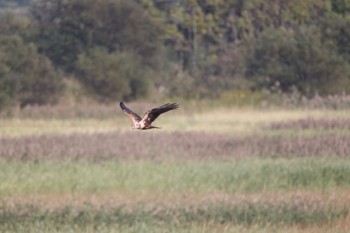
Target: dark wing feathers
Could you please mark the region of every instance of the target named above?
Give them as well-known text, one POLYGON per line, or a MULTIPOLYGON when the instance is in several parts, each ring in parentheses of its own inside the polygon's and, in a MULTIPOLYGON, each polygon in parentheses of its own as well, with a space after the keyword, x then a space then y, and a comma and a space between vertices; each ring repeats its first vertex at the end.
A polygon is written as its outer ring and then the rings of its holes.
POLYGON ((137 114, 124 105, 123 102, 120 102, 120 106, 123 111, 131 118, 134 123, 137 122, 141 121, 141 117, 137 114))
POLYGON ((150 125, 159 115, 168 111, 173 110, 178 108, 178 104, 174 103, 170 104, 171 103, 168 103, 156 108, 154 108, 152 109, 147 112, 146 112, 141 121, 145 123, 145 125, 150 125))

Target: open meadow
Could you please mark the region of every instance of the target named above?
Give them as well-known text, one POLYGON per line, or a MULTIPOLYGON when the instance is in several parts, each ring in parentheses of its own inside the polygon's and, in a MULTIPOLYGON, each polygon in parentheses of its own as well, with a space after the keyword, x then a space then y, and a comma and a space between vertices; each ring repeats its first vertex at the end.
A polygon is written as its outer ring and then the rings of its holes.
MULTIPOLYGON (((0 118, 0 232, 127 232, 185 232, 189 233, 222 232, 276 232, 297 233, 306 232, 329 233, 350 233, 350 110, 304 109, 271 109, 267 110, 243 108, 239 109, 222 108, 193 110, 188 106, 162 116, 154 124, 163 130, 139 131, 131 129, 129 119, 115 106, 98 106, 85 109, 29 108, 10 117, 0 118)), ((132 104, 132 108, 141 113, 148 108, 148 104, 132 104)))

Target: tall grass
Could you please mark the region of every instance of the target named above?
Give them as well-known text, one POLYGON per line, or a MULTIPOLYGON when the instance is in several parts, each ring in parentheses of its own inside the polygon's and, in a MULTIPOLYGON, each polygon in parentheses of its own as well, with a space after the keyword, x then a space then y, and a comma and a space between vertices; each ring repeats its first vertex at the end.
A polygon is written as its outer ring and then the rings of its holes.
POLYGON ((55 233, 65 233, 69 232, 80 233, 138 233, 142 232, 163 233, 272 233, 270 232, 277 233, 348 233, 349 229, 340 226, 326 227, 323 225, 309 227, 291 226, 262 226, 260 225, 244 226, 233 224, 230 225, 226 224, 216 224, 211 223, 201 224, 195 223, 183 225, 157 224, 158 223, 150 224, 145 224, 144 222, 140 222, 130 225, 118 225, 120 224, 102 225, 87 224, 85 225, 75 225, 64 223, 57 223, 38 221, 40 222, 34 222, 18 223, 11 225, 8 224, 0 226, 0 231, 4 233, 48 233, 46 232, 55 233))
POLYGON ((85 134, 53 135, 30 136, 14 138, 0 138, 0 159, 9 160, 15 159, 28 160, 42 160, 81 159, 93 161, 116 160, 156 160, 160 161, 177 160, 215 160, 232 159, 252 157, 273 157, 277 158, 314 156, 315 157, 350 157, 350 134, 324 133, 319 133, 311 136, 302 134, 292 135, 262 135, 248 136, 244 137, 193 132, 167 132, 157 131, 147 132, 133 131, 131 132, 120 132, 85 134))
POLYGON ((0 223, 16 229, 20 225, 24 225, 29 222, 34 223, 50 223, 55 226, 61 228, 60 224, 65 224, 73 226, 85 227, 91 225, 96 227, 116 225, 129 226, 142 223, 149 225, 177 225, 215 223, 218 224, 234 224, 249 225, 258 224, 262 225, 271 224, 278 224, 291 225, 295 224, 308 225, 323 223, 329 223, 338 219, 344 219, 347 215, 348 209, 343 207, 333 207, 320 204, 316 205, 310 205, 306 203, 301 203, 297 205, 292 203, 259 203, 241 202, 232 204, 226 203, 205 204, 194 206, 188 206, 180 205, 169 207, 158 207, 151 209, 147 208, 143 205, 139 205, 131 207, 117 206, 119 207, 105 207, 98 209, 92 208, 88 206, 79 209, 67 207, 61 209, 50 211, 46 211, 31 207, 19 207, 15 210, 0 210, 0 223))
POLYGON ((95 119, 67 119, 63 120, 57 119, 36 119, 38 120, 30 119, 17 119, 0 119, 0 138, 28 136, 48 134, 55 135, 60 134, 65 135, 73 133, 80 133, 85 134, 103 132, 109 132, 117 130, 125 129, 129 126, 128 122, 124 122, 119 119, 105 119, 101 120, 95 119))
POLYGON ((96 163, 77 161, 73 163, 69 161, 57 162, 49 161, 35 162, 27 162, 13 161, 0 163, 0 176, 1 180, 0 195, 5 196, 20 194, 25 195, 45 193, 94 193, 105 192, 140 193, 144 192, 149 193, 207 193, 266 192, 283 190, 288 191, 309 189, 314 190, 321 189, 326 191, 335 189, 350 188, 350 161, 345 159, 337 159, 301 158, 299 159, 245 159, 233 161, 200 161, 178 162, 136 161, 120 162, 112 161, 96 163))
MULTIPOLYGON (((336 111, 326 110, 268 110, 246 109, 225 109, 217 108, 209 111, 201 112, 191 109, 185 111, 180 102, 180 107, 177 111, 166 114, 157 119, 155 125, 162 127, 162 131, 203 131, 213 133, 223 133, 233 135, 250 135, 261 131, 260 124, 268 125, 277 122, 295 120, 309 118, 320 119, 324 118, 331 119, 346 119, 350 114, 350 110, 340 110, 336 111)), ((45 116, 45 114, 38 113, 32 117, 28 117, 0 118, 0 137, 16 137, 26 135, 57 134, 80 133, 89 133, 131 130, 131 122, 122 112, 117 106, 111 106, 105 117, 99 117, 98 113, 105 114, 96 110, 96 114, 89 115, 86 117, 73 116, 69 117, 51 115, 45 116)), ((141 107, 136 105, 135 111, 142 115, 150 106, 141 107)))

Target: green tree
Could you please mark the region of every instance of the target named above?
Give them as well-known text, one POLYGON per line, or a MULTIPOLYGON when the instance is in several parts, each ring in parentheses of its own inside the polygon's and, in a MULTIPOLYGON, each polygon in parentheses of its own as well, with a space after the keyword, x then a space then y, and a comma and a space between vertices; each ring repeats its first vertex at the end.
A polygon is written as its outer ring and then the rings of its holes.
POLYGON ((350 16, 344 16, 337 14, 335 15, 327 15, 327 16, 320 19, 318 23, 321 29, 323 37, 325 40, 329 40, 333 41, 336 46, 337 52, 340 54, 350 63, 350 16))
POLYGON ((337 13, 340 14, 345 15, 349 15, 350 13, 350 1, 348 0, 332 0, 332 10, 337 13))
POLYGON ((61 0, 38 0, 33 3, 31 7, 31 13, 38 25, 38 34, 35 39, 37 42, 40 50, 50 58, 56 66, 60 67, 67 71, 74 70, 78 55, 89 49, 97 46, 104 47, 110 52, 119 51, 132 50, 143 58, 145 63, 149 65, 155 65, 153 57, 156 57, 160 42, 159 37, 161 33, 156 23, 138 6, 134 2, 125 0, 105 0, 101 1, 91 0, 73 0, 69 1, 61 0))
POLYGON ((87 87, 88 89, 98 100, 106 102, 124 99, 133 99, 146 96, 150 87, 151 80, 149 70, 142 62, 142 60, 139 55, 128 52, 115 52, 109 53, 105 48, 94 48, 85 53, 80 55, 78 61, 78 71, 80 79, 87 87))
POLYGON ((0 49, 0 111, 1 111, 7 107, 14 103, 14 98, 16 90, 16 84, 15 79, 11 78, 10 69, 6 63, 7 61, 7 54, 3 52, 0 49))
POLYGON ((295 31, 270 29, 262 33, 259 38, 253 41, 252 50, 251 54, 247 62, 247 76, 254 79, 258 88, 269 88, 277 84, 280 85, 281 90, 285 92, 290 91, 292 87, 296 87, 301 93, 307 96, 312 96, 315 94, 325 95, 336 94, 349 91, 349 81, 350 73, 349 66, 345 60, 337 54, 335 49, 331 41, 323 41, 319 29, 315 27, 307 27, 305 26, 295 31))
POLYGON ((331 12, 331 0, 274 0, 270 1, 258 0, 208 0, 204 1, 196 0, 187 1, 177 0, 173 1, 155 0, 137 0, 153 17, 163 24, 165 34, 163 38, 164 43, 171 52, 170 59, 179 64, 183 77, 187 76, 199 92, 204 93, 208 96, 214 96, 221 91, 229 88, 233 88, 247 82, 241 82, 244 75, 245 65, 244 59, 246 47, 245 41, 250 41, 271 28, 286 28, 293 31, 305 24, 313 24, 321 17, 331 12))
POLYGON ((0 101, 3 105, 11 103, 12 104, 17 103, 22 107, 33 104, 46 104, 56 102, 62 90, 62 80, 49 61, 45 56, 38 54, 36 47, 32 44, 27 45, 17 36, 0 36, 0 87, 2 94, 0 98, 0 101))
POLYGON ((0 12, 0 31, 1 35, 18 35, 22 37, 27 37, 29 31, 31 26, 31 23, 29 19, 24 17, 20 17, 15 14, 15 13, 4 11, 5 12, 0 12))

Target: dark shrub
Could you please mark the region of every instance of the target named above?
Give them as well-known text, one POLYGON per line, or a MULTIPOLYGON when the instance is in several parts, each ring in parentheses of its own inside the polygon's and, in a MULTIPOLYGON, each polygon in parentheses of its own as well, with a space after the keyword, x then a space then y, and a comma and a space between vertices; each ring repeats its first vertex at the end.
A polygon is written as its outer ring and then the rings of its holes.
POLYGON ((62 89, 62 82, 61 78, 52 66, 49 60, 45 56, 38 54, 36 47, 32 44, 26 45, 19 37, 13 36, 0 36, 0 58, 1 62, 0 71, 0 87, 1 91, 0 102, 0 108, 5 107, 7 103, 14 103, 15 101, 22 107, 27 105, 52 103, 56 101, 62 89))
POLYGON ((294 86, 304 95, 311 97, 317 94, 324 96, 332 94, 337 94, 349 91, 349 80, 350 74, 349 65, 341 56, 337 54, 332 42, 322 40, 320 30, 315 27, 308 27, 304 26, 295 31, 291 31, 283 29, 272 29, 264 32, 253 42, 251 55, 248 58, 247 75, 255 81, 258 88, 270 88, 277 84, 283 92, 289 92, 294 86))
POLYGON ((104 48, 94 48, 88 52, 80 55, 77 64, 79 76, 81 80, 88 88, 93 95, 98 99, 104 101, 114 101, 117 99, 131 99, 147 95, 149 87, 149 83, 150 79, 148 70, 146 66, 142 64, 141 59, 139 56, 130 52, 118 52, 108 53, 104 48))

